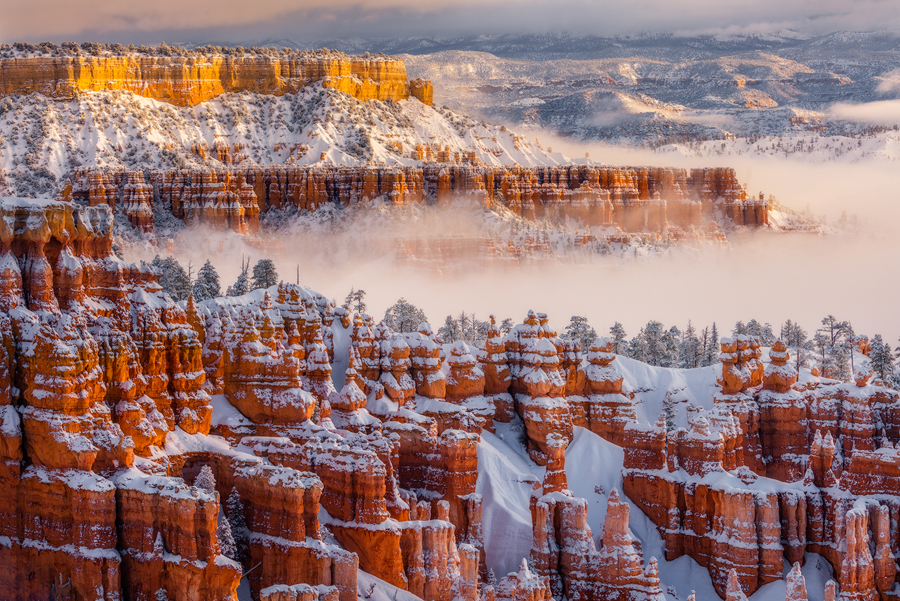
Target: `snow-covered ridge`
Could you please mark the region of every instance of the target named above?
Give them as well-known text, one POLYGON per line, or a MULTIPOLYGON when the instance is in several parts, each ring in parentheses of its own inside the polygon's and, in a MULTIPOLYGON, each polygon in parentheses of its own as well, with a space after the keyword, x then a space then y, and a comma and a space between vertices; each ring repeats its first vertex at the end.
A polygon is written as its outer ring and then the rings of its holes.
POLYGON ((336 90, 306 87, 293 94, 275 96, 247 93, 225 94, 195 107, 179 107, 124 91, 87 93, 70 102, 60 102, 38 95, 8 97, 0 100, 0 194, 24 196, 54 196, 75 169, 92 167, 139 170, 182 168, 219 168, 225 165, 209 149, 224 144, 234 150, 229 160, 248 166, 332 164, 345 165, 411 165, 420 162, 412 156, 418 146, 461 154, 474 152, 477 159, 488 165, 557 165, 567 161, 561 154, 542 149, 539 144, 502 127, 476 120, 447 109, 433 108, 413 99, 398 102, 362 101, 336 90))

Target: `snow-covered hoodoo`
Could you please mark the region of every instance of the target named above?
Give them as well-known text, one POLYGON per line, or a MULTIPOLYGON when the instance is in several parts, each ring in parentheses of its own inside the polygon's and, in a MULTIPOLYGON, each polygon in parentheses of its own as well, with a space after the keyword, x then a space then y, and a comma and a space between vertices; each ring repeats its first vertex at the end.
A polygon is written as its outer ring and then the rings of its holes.
MULTIPOLYGON (((484 345, 442 344, 426 323, 413 333, 398 333, 300 286, 284 283, 243 296, 174 304, 159 288, 154 270, 124 263, 112 254, 110 208, 7 199, 0 206, 0 404, 3 496, 0 500, 0 599, 235 599, 243 571, 253 598, 353 600, 380 588, 428 600, 664 600, 661 570, 683 554, 707 568, 719 596, 738 599, 781 577, 783 561, 800 564, 814 552, 831 562, 842 599, 890 598, 897 585, 894 558, 898 550, 900 407, 897 392, 871 385, 864 361, 852 383, 842 384, 793 368, 784 345, 775 344, 765 365, 758 342, 744 336, 722 340, 722 363, 694 370, 657 369, 612 353, 613 341, 598 338, 584 356, 578 344, 558 338, 545 315, 532 313, 503 337, 494 324, 484 345), (661 375, 680 380, 681 399, 661 382, 661 375), (660 534, 662 557, 645 556, 660 534), (658 530, 636 528, 642 517, 643 510, 658 530), (514 570, 497 581, 494 570, 514 570)), ((787 577, 793 600, 806 586, 798 566, 787 577)))

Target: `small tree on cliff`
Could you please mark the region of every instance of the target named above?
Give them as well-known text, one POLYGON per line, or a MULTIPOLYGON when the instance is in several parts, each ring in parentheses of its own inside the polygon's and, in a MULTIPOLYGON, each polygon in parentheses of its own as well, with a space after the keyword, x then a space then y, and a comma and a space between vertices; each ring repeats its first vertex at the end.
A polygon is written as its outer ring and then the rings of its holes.
POLYGON ((762 346, 771 346, 775 341, 775 337, 770 323, 760 324, 756 319, 752 319, 747 323, 746 330, 747 335, 757 338, 762 346))
POLYGON ((226 502, 225 511, 230 527, 230 531, 232 535, 235 548, 235 560, 239 561, 246 555, 249 532, 246 525, 243 508, 243 504, 237 490, 233 488, 226 502))
POLYGON ((871 364, 877 379, 885 386, 893 386, 894 370, 894 359, 892 350, 889 344, 884 343, 881 335, 875 335, 870 345, 870 358, 871 364))
POLYGON ((663 355, 658 364, 663 367, 678 367, 679 355, 679 345, 682 335, 681 331, 676 326, 672 326, 669 330, 664 333, 662 337, 662 345, 664 350, 663 355))
POLYGON ((217 536, 220 546, 221 554, 233 560, 238 561, 238 555, 236 543, 233 537, 231 526, 228 517, 220 518, 217 529, 217 536))
POLYGON ((249 257, 245 263, 242 258, 242 266, 241 271, 235 283, 226 290, 226 296, 230 297, 246 295, 250 290, 249 271, 249 257))
POLYGON ((348 310, 353 311, 361 315, 366 312, 367 306, 364 301, 366 294, 365 290, 357 290, 352 287, 350 292, 345 299, 344 305, 348 310))
POLYGON ((271 259, 261 259, 253 268, 252 290, 271 287, 278 284, 278 277, 274 263, 271 259))
POLYGON ((211 468, 208 465, 204 465, 194 481, 194 486, 203 490, 211 494, 215 494, 216 490, 215 485, 215 477, 211 468))
POLYGON ((420 324, 428 321, 424 311, 413 305, 401 297, 395 304, 388 308, 383 319, 384 323, 394 331, 403 333, 416 332, 420 324))
POLYGON ((191 289, 191 281, 186 271, 175 258, 170 256, 163 259, 157 254, 150 264, 159 270, 160 274, 158 281, 164 292, 170 295, 174 301, 178 301, 185 300, 190 293, 191 289))
POLYGON ((788 320, 783 325, 781 329, 781 338, 794 356, 795 366, 798 371, 802 367, 807 367, 811 358, 812 343, 808 338, 807 332, 798 323, 788 320))
POLYGON ((686 328, 681 337, 678 354, 678 366, 682 368, 694 368, 699 367, 702 359, 702 351, 701 344, 695 329, 690 320, 689 320, 686 328))
POLYGON ((198 272, 198 276, 193 285, 193 293, 196 301, 198 302, 215 298, 221 296, 221 291, 219 277, 214 267, 208 259, 198 272))
POLYGON ((619 322, 615 322, 609 331, 614 343, 613 352, 616 354, 624 354, 626 349, 626 339, 627 335, 623 325, 619 322))
POLYGON ((597 337, 597 333, 594 328, 590 325, 586 317, 580 316, 571 316, 569 324, 564 331, 563 338, 579 342, 583 351, 587 351, 593 342, 597 337))
POLYGON ((438 329, 437 335, 445 344, 459 340, 463 337, 462 336, 459 324, 452 316, 448 315, 445 320, 444 325, 438 329))
POLYGON ((712 365, 718 362, 720 346, 719 336, 715 321, 712 325, 709 336, 709 342, 704 359, 704 365, 707 366, 712 365))

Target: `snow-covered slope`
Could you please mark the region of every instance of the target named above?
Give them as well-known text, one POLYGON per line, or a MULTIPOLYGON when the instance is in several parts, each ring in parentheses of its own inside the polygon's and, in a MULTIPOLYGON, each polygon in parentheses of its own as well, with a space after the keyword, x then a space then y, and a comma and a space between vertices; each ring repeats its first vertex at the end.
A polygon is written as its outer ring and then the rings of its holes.
MULTIPOLYGON (((510 424, 498 424, 497 435, 484 431, 478 450, 479 473, 477 491, 485 498, 482 510, 487 565, 499 578, 516 569, 530 549, 533 538, 529 502, 533 483, 542 480, 545 468, 532 463, 518 437, 521 424, 515 421, 510 424)), ((586 429, 576 427, 574 439, 565 452, 568 486, 574 495, 588 500, 588 523, 596 545, 600 546, 609 495, 613 488, 622 491, 623 450, 586 429)), ((629 527, 632 537, 640 542, 645 566, 654 556, 658 561, 662 588, 668 601, 684 600, 694 590, 698 601, 713 601, 718 599, 708 571, 687 555, 672 561, 666 561, 664 542, 655 526, 624 494, 621 498, 630 504, 629 527)), ((626 382, 637 376, 649 388, 670 379, 702 384, 719 365, 699 370, 670 370, 643 365, 642 374, 627 373, 626 382)), ((823 599, 826 582, 833 576, 830 564, 815 554, 808 554, 803 570, 809 599, 823 599)), ((785 580, 763 586, 750 598, 754 601, 783 601, 785 594, 785 580)), ((620 368, 633 371, 637 363, 619 356, 620 368)))
MULTIPOLYGON (((831 110, 834 105, 856 105, 895 100, 900 89, 895 80, 900 61, 896 34, 880 32, 836 34, 813 38, 778 32, 769 36, 714 36, 682 37, 667 35, 602 38, 567 36, 530 36, 448 40, 394 45, 394 52, 403 52, 410 76, 428 78, 435 83, 435 101, 503 123, 544 128, 579 139, 642 142, 680 136, 691 138, 792 134, 814 127, 829 135, 860 133, 869 124, 831 110)), ((889 127, 900 121, 898 117, 875 122, 889 127)), ((370 48, 380 48, 378 41, 369 41, 370 48)))
POLYGON ((565 161, 561 154, 552 156, 535 144, 502 127, 478 121, 446 109, 435 109, 414 99, 397 102, 361 101, 335 90, 309 86, 294 94, 279 97, 252 93, 226 94, 196 106, 182 108, 127 92, 87 92, 74 101, 61 103, 39 95, 13 96, 0 100, 0 194, 21 196, 55 194, 67 175, 79 167, 104 167, 148 170, 158 168, 223 166, 216 158, 215 144, 227 144, 242 165, 264 165, 325 163, 351 165, 371 163, 412 164, 417 145, 459 153, 474 151, 476 158, 489 165, 554 165, 565 161), (203 148, 205 157, 194 151, 203 148))

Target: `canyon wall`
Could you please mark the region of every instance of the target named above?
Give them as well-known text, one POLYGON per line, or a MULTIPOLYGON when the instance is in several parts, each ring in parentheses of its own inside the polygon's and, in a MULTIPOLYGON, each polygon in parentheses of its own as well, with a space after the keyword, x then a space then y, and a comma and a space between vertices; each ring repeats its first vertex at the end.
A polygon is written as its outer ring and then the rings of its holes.
POLYGON ((277 95, 295 92, 302 87, 316 83, 339 90, 360 100, 402 100, 412 97, 431 105, 433 93, 431 82, 420 80, 408 81, 404 61, 390 57, 373 57, 347 56, 335 53, 306 53, 289 55, 203 56, 155 56, 129 55, 12 57, 0 59, 0 95, 40 93, 51 98, 70 99, 82 91, 123 90, 180 106, 193 106, 229 92, 246 92, 277 95))
POLYGON ((72 184, 59 197, 91 205, 106 204, 121 208, 135 226, 146 231, 152 228, 152 210, 165 210, 189 224, 204 223, 217 228, 246 232, 257 228, 259 213, 272 209, 313 210, 327 203, 350 206, 380 197, 392 205, 427 204, 441 206, 458 197, 473 198, 484 206, 501 205, 527 219, 575 217, 590 226, 615 226, 626 232, 675 232, 702 227, 719 217, 737 226, 760 227, 768 224, 768 201, 747 197, 732 168, 691 169, 590 166, 545 167, 492 167, 470 164, 425 163, 421 166, 399 167, 339 167, 335 166, 231 168, 213 171, 163 171, 141 172, 76 170, 72 184))
MULTIPOLYGON (((608 339, 596 339, 588 349, 557 336, 545 314, 531 312, 504 336, 493 322, 483 345, 441 341, 426 322, 414 332, 396 332, 298 285, 284 283, 249 296, 177 304, 161 291, 153 269, 124 263, 112 254, 111 208, 47 201, 7 200, 0 203, 0 482, 8 493, 0 498, 0 598, 21 601, 38 599, 233 600, 243 575, 254 599, 357 599, 359 569, 428 601, 575 598, 596 601, 664 599, 656 560, 646 557, 628 529, 630 509, 617 490, 609 491, 603 535, 596 541, 587 523, 588 501, 567 490, 566 450, 580 426, 624 449, 623 493, 659 528, 667 561, 686 555, 708 569, 719 596, 736 600, 781 577, 785 560, 799 566, 812 551, 834 566, 833 591, 845 599, 894 599, 899 591, 896 562, 900 547, 900 399, 896 392, 869 383, 870 372, 861 366, 850 383, 840 383, 805 371, 801 380, 783 343, 773 345, 766 365, 757 339, 722 339, 720 373, 705 405, 671 399, 656 422, 640 418, 646 404, 608 339), (532 546, 521 569, 494 582, 486 561, 481 495, 477 491, 481 434, 511 420, 521 424, 523 447, 532 461, 546 467, 542 482, 531 481, 532 546), (344 363, 343 379, 330 377, 337 363, 344 363)), ((804 587, 797 567, 788 578, 794 600, 804 587)))

